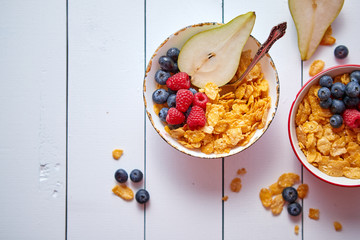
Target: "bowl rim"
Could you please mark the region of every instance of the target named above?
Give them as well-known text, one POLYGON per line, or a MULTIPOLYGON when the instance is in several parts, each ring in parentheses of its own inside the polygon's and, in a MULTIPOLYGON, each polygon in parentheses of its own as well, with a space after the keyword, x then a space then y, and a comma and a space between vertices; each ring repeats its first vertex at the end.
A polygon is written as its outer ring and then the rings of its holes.
POLYGON ((304 162, 298 154, 295 148, 295 144, 292 139, 291 128, 291 117, 293 114, 294 108, 298 100, 300 100, 299 97, 301 94, 307 87, 310 84, 321 76, 336 69, 342 68, 355 67, 360 69, 360 65, 356 64, 341 64, 343 65, 338 65, 331 67, 328 68, 322 71, 309 79, 301 88, 296 95, 295 99, 292 103, 289 113, 288 120, 288 135, 291 146, 294 153, 302 165, 304 167, 313 175, 319 179, 323 181, 331 184, 337 186, 354 188, 355 187, 360 187, 360 182, 357 184, 343 184, 335 182, 333 182, 320 176, 313 171, 309 168, 308 168, 304 162))
MULTIPOLYGON (((191 152, 184 151, 175 146, 164 137, 160 134, 160 130, 156 127, 153 121, 152 116, 148 109, 148 105, 146 97, 146 82, 148 74, 151 70, 153 64, 153 60, 156 56, 161 48, 173 37, 184 31, 189 28, 195 27, 199 27, 213 25, 224 25, 224 23, 214 22, 204 22, 186 26, 168 36, 156 49, 147 63, 144 77, 143 82, 143 99, 146 113, 150 121, 152 126, 162 139, 172 147, 181 152, 189 156, 205 159, 217 159, 232 156, 246 150, 260 139, 264 134, 270 126, 274 119, 277 111, 280 99, 280 86, 279 75, 277 69, 273 60, 269 53, 265 54, 269 58, 269 62, 274 72, 276 87, 276 101, 274 101, 275 111, 272 113, 268 112, 272 115, 266 125, 263 129, 263 133, 259 136, 249 145, 244 146, 243 148, 238 151, 231 152, 227 153, 215 154, 205 154, 200 156, 189 153, 191 152)), ((252 38, 260 48, 261 44, 255 37, 250 34, 249 38, 252 38)))

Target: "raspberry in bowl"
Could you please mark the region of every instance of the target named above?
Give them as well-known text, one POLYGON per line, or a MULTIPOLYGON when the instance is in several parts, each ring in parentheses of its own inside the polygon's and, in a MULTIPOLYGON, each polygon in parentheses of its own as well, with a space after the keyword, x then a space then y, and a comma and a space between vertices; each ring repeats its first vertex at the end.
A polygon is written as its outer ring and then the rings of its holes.
POLYGON ((340 65, 323 71, 312 78, 304 85, 298 93, 293 103, 289 114, 288 127, 289 139, 295 154, 304 167, 315 176, 324 181, 338 186, 355 187, 360 186, 360 78, 360 65, 340 65))
MULTIPOLYGON (((143 89, 144 102, 149 120, 156 131, 166 142, 179 151, 191 156, 203 158, 219 158, 229 156, 240 152, 249 147, 259 139, 268 128, 274 117, 278 106, 279 96, 279 80, 275 65, 269 54, 266 54, 248 75, 247 80, 233 91, 221 91, 222 87, 210 82, 200 87, 193 85, 189 74, 178 69, 176 60, 183 46, 191 37, 200 32, 219 27, 222 23, 202 23, 183 28, 170 36, 159 46, 149 61, 145 75, 143 89), (164 71, 164 62, 170 62, 168 70, 164 71), (172 58, 172 62, 165 57, 172 58), (166 101, 161 97, 168 97, 166 101), (155 93, 155 102, 152 98, 155 93)), ((243 48, 238 68, 233 78, 237 79, 249 64, 261 44, 250 34, 243 48)))

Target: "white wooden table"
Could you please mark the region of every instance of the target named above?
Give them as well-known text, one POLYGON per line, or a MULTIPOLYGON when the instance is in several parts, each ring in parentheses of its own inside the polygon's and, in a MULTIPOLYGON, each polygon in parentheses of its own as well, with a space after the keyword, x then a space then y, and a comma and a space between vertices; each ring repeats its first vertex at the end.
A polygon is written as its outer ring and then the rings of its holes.
POLYGON ((301 62, 297 46, 297 35, 286 0, 261 1, 235 0, 132 1, 114 0, 99 1, 91 0, 66 1, 62 0, 0 0, 0 190, 0 239, 8 240, 29 239, 170 239, 174 240, 195 239, 360 239, 360 189, 333 186, 319 180, 304 169, 294 155, 288 140, 287 123, 290 106, 301 85, 309 79, 308 68, 313 59, 323 59, 328 67, 343 63, 360 63, 359 24, 360 1, 346 0, 341 13, 332 25, 337 43, 332 47, 321 46, 309 61, 301 62), (278 111, 270 128, 258 142, 246 151, 228 158, 208 160, 189 157, 170 147, 158 136, 146 116, 143 103, 142 88, 145 67, 153 52, 166 37, 185 26, 202 22, 226 22, 238 15, 249 11, 255 11, 257 16, 252 35, 263 43, 273 26, 283 21, 288 23, 287 34, 269 51, 277 67, 280 80, 280 99, 278 111), (290 217, 285 210, 278 216, 274 216, 262 206, 258 196, 260 189, 274 183, 283 172, 297 172, 310 189, 308 196, 303 202, 304 214, 298 217, 290 217), (129 184, 134 190, 145 187, 152 197, 145 207, 135 201, 127 202, 112 194, 111 189, 116 184, 113 175, 117 168, 125 168, 128 172, 137 167, 145 173, 145 180, 139 184, 129 184), (230 192, 229 184, 236 174, 236 170, 243 167, 248 171, 242 178, 243 187, 239 193, 230 192), (344 43, 351 52, 344 61, 336 61, 333 55, 334 46, 344 43), (309 207, 320 209, 320 218, 317 222, 307 216, 309 207), (123 148, 124 154, 119 161, 113 159, 111 153, 114 148, 123 148), (335 232, 333 221, 339 221, 343 226, 342 232, 335 232), (294 225, 300 225, 299 236, 294 233, 294 225), (228 201, 222 202, 223 195, 229 195, 228 201))

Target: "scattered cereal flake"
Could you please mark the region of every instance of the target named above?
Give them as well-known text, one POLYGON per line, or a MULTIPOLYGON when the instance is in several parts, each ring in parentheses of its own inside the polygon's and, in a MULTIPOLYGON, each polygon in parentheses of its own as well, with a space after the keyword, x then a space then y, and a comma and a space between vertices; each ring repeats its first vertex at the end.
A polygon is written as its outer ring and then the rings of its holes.
POLYGON ((271 191, 272 196, 274 196, 282 193, 282 192, 285 187, 283 187, 279 186, 278 182, 276 182, 274 183, 269 186, 269 190, 271 191))
POLYGON ((272 201, 270 207, 271 211, 273 214, 274 215, 278 215, 282 212, 285 201, 281 194, 277 195, 272 199, 272 201))
POLYGON ((332 35, 332 29, 331 25, 330 25, 324 34, 324 35, 320 43, 320 45, 333 45, 336 41, 336 40, 332 35))
POLYGON ((289 187, 293 185, 300 180, 300 178, 298 174, 292 173, 285 173, 281 175, 278 180, 278 185, 285 188, 285 187, 289 187))
POLYGON ((309 215, 308 215, 310 219, 317 220, 319 219, 319 209, 310 208, 309 211, 309 215))
POLYGON ((307 196, 308 190, 309 189, 307 184, 301 184, 297 187, 298 197, 301 199, 305 198, 307 196))
POLYGON ((125 200, 132 200, 134 197, 134 193, 132 189, 125 185, 121 184, 122 185, 116 185, 112 190, 113 193, 125 200))
POLYGON ((114 159, 119 160, 123 153, 123 150, 119 149, 115 149, 112 151, 112 155, 114 159))
POLYGON ((309 73, 310 76, 314 76, 319 73, 324 69, 325 63, 324 61, 320 60, 314 60, 310 66, 309 73))
POLYGON ((228 196, 226 194, 222 199, 223 201, 227 201, 228 200, 228 196))
POLYGON ((270 206, 272 202, 272 194, 270 190, 266 188, 262 188, 260 191, 259 195, 262 205, 266 208, 270 207, 270 206))
POLYGON ((239 175, 247 173, 247 170, 244 168, 239 169, 237 170, 237 174, 239 174, 239 175))
POLYGON ((241 179, 237 177, 235 177, 231 182, 230 187, 231 191, 235 192, 239 192, 240 191, 242 186, 241 183, 241 179))
POLYGON ((295 225, 294 230, 295 234, 298 235, 299 233, 299 225, 295 225))
POLYGON ((333 224, 336 231, 341 231, 342 229, 342 224, 340 222, 336 221, 333 223, 333 224))

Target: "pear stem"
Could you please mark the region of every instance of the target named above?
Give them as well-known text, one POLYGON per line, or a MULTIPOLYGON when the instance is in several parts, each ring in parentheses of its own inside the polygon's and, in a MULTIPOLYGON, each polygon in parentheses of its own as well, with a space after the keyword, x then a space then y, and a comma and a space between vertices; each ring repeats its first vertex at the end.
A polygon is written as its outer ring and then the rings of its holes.
POLYGON ((282 23, 273 27, 267 39, 260 47, 254 57, 252 61, 244 72, 239 79, 238 79, 230 84, 226 84, 229 86, 229 85, 238 86, 240 83, 264 55, 269 51, 273 44, 285 34, 287 26, 287 25, 286 21, 282 23))

